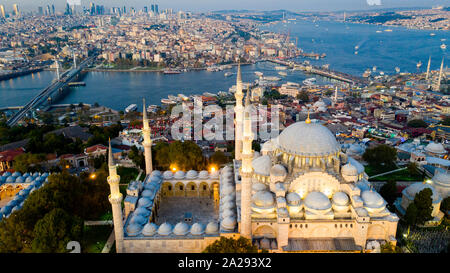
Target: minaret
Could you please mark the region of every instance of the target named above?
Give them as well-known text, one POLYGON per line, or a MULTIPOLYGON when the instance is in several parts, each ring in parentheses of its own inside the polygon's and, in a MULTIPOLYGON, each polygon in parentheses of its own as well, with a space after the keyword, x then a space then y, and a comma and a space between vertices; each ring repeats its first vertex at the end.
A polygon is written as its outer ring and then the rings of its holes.
POLYGON ((57 74, 57 79, 60 80, 60 76, 59 65, 58 61, 55 57, 56 70, 57 74))
POLYGON ((122 195, 120 192, 119 187, 120 177, 117 173, 117 167, 114 162, 111 146, 111 142, 109 140, 109 152, 108 157, 109 175, 107 179, 110 186, 110 190, 109 201, 111 203, 112 207, 114 226, 115 237, 116 245, 116 253, 122 253, 124 249, 123 248, 124 233, 123 228, 122 203, 122 195))
POLYGON ((77 67, 76 58, 75 51, 73 51, 73 63, 75 70, 77 67))
POLYGON ((437 90, 435 91, 439 92, 440 90, 441 84, 443 73, 444 62, 444 58, 443 57, 441 64, 439 76, 437 84, 437 90))
POLYGON ((235 160, 241 160, 242 158, 242 133, 243 113, 244 109, 242 103, 243 96, 242 87, 242 81, 241 72, 240 61, 239 59, 238 67, 235 96, 236 102, 235 111, 236 115, 235 124, 235 160))
POLYGON ((430 69, 431 61, 431 57, 430 55, 429 60, 427 68, 426 79, 428 82, 430 69))
POLYGON ((143 99, 143 135, 144 139, 143 143, 144 149, 145 164, 146 168, 146 174, 149 175, 153 171, 152 166, 152 159, 151 148, 152 144, 150 132, 149 122, 147 116, 145 101, 145 99, 143 99))
POLYGON ((334 96, 334 103, 338 102, 337 101, 338 93, 338 88, 336 85, 334 96))
POLYGON ((252 128, 252 124, 250 112, 251 108, 249 94, 247 94, 245 104, 245 116, 244 120, 243 143, 242 162, 242 166, 240 171, 241 175, 241 225, 240 230, 241 236, 251 239, 252 235, 251 212, 251 192, 252 184, 251 182, 253 169, 252 168, 252 161, 253 157, 252 144, 253 139, 252 128))

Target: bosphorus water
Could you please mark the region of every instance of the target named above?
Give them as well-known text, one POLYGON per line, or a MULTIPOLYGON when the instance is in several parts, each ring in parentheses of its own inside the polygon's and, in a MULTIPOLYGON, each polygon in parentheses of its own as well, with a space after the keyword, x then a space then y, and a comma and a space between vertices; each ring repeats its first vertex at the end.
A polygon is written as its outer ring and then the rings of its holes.
MULTIPOLYGON (((450 41, 449 31, 412 30, 400 27, 391 27, 392 32, 386 32, 387 27, 368 25, 321 21, 313 22, 307 21, 286 22, 263 28, 270 30, 287 34, 289 29, 292 42, 298 36, 298 46, 307 52, 326 53, 327 57, 320 60, 307 59, 313 64, 330 64, 330 69, 336 70, 360 76, 367 69, 377 65, 377 72, 382 71, 389 75, 395 73, 395 67, 399 67, 401 72, 417 72, 416 65, 420 60, 423 64, 419 71, 425 72, 429 56, 433 59, 431 69, 438 69, 443 56, 448 63, 448 53, 440 48, 443 39, 450 41), (355 46, 359 46, 358 55, 354 54, 355 46), (430 36, 433 31, 436 35, 430 36)), ((142 106, 142 98, 146 98, 147 104, 160 104, 160 100, 170 95, 176 95, 180 93, 187 95, 209 92, 227 91, 235 82, 235 74, 230 77, 223 76, 227 72, 236 73, 236 66, 232 69, 219 72, 195 71, 173 75, 151 72, 89 72, 84 79, 86 86, 76 88, 57 103, 98 103, 117 110, 121 110, 133 103, 142 106)), ((55 77, 55 73, 51 71, 43 71, 38 73, 0 82, 0 107, 23 105, 41 90, 47 86, 55 77)), ((261 62, 256 64, 243 66, 242 71, 243 81, 250 82, 256 79, 255 71, 263 72, 265 76, 277 76, 282 78, 279 85, 288 81, 301 83, 304 79, 315 76, 307 75, 300 71, 287 71, 288 75, 284 77, 278 75, 274 68, 276 64, 261 62)), ((304 61, 304 57, 297 60, 304 61)))

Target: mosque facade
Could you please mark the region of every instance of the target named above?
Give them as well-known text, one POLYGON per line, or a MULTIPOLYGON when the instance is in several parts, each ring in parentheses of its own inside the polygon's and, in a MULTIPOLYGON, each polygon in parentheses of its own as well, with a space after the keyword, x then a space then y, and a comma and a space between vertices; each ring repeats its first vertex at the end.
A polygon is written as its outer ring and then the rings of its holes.
POLYGON ((127 195, 124 200, 125 208, 121 207, 122 195, 117 187, 120 180, 111 154, 109 158, 110 175, 108 179, 111 189, 110 200, 113 210, 117 252, 201 252, 210 244, 222 236, 237 238, 241 236, 248 238, 260 248, 275 252, 357 252, 366 251, 386 242, 396 243, 395 235, 399 218, 386 208, 386 202, 372 187, 362 165, 356 160, 342 151, 333 134, 323 125, 309 119, 289 125, 279 136, 268 141, 262 145, 261 154, 252 150, 253 138, 250 111, 251 103, 248 95, 243 105, 242 81, 239 68, 236 89, 236 127, 235 161, 219 170, 190 171, 170 170, 163 172, 151 169, 150 132, 144 104, 144 142, 146 161, 146 177, 141 181, 131 182, 127 189, 127 195))

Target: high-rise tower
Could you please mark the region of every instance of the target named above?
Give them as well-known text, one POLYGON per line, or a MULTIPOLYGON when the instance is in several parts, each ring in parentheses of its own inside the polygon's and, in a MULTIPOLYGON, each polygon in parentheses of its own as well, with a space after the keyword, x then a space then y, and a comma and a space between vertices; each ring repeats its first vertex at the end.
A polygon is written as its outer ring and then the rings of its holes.
POLYGON ((152 170, 152 159, 151 148, 152 144, 151 137, 151 131, 149 126, 149 122, 147 116, 145 101, 145 99, 143 99, 143 135, 144 139, 143 143, 144 149, 145 164, 146 168, 146 173, 147 175, 151 174, 152 170))
POLYGON ((252 166, 253 153, 252 148, 252 144, 253 138, 252 129, 251 112, 250 95, 251 94, 247 93, 245 104, 245 111, 244 124, 243 139, 242 166, 240 171, 241 177, 241 215, 240 232, 242 236, 250 239, 252 235, 251 224, 251 194, 252 184, 251 182, 253 169, 252 166))
POLYGON ((108 183, 110 186, 110 190, 111 194, 109 196, 109 202, 111 203, 112 207, 114 226, 115 237, 116 243, 116 253, 123 253, 123 242, 124 234, 123 227, 122 204, 122 195, 120 192, 119 187, 120 177, 117 173, 117 167, 114 162, 111 146, 111 142, 109 142, 108 164, 109 168, 109 175, 107 179, 108 183))
POLYGON ((235 96, 236 102, 235 111, 236 115, 235 120, 235 159, 237 160, 241 160, 242 158, 242 135, 243 117, 243 113, 244 109, 242 103, 243 96, 242 87, 242 82, 240 62, 239 60, 238 68, 236 85, 236 89, 235 96))

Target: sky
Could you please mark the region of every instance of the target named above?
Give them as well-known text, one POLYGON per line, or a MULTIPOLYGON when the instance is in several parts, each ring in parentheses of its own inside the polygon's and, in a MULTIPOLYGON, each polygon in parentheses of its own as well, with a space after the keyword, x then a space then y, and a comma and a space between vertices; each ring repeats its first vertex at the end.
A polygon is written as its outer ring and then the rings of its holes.
MULTIPOLYGON (((325 11, 360 10, 384 8, 411 7, 429 7, 437 5, 450 6, 450 0, 225 0, 158 0, 79 0, 83 6, 89 6, 91 1, 98 5, 104 5, 108 8, 114 6, 121 6, 134 7, 139 10, 145 6, 149 6, 154 3, 158 4, 160 10, 170 8, 176 11, 181 10, 197 12, 204 12, 218 10, 243 9, 254 10, 272 10, 283 9, 300 12, 303 11, 325 11)), ((19 5, 19 9, 23 11, 36 11, 38 6, 45 6, 49 4, 54 4, 57 10, 62 10, 67 2, 64 0, 0 0, 0 4, 4 5, 7 12, 12 10, 12 6, 15 2, 19 5)), ((77 0, 68 0, 72 2, 77 0)))

